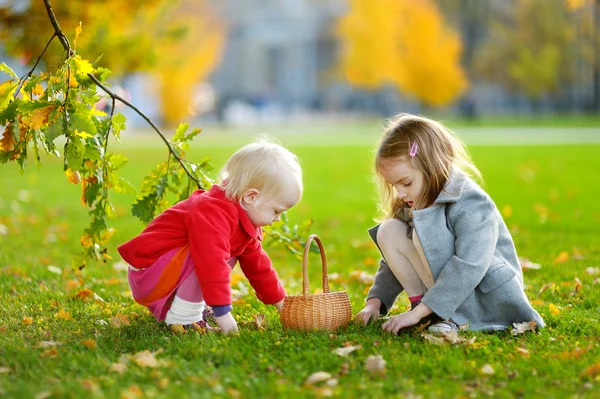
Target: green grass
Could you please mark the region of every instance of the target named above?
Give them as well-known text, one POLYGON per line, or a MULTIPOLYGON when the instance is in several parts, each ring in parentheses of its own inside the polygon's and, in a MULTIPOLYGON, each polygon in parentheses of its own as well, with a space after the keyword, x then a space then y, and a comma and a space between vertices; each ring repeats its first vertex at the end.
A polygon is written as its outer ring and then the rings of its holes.
MULTIPOLYGON (((389 397, 419 395, 426 397, 595 397, 600 387, 599 377, 584 377, 581 373, 600 360, 600 274, 588 275, 585 268, 600 267, 600 173, 600 144, 469 147, 486 179, 486 188, 506 217, 520 255, 542 265, 540 270, 525 270, 526 293, 548 324, 543 330, 514 337, 509 333, 462 333, 476 339, 477 346, 437 346, 416 335, 391 336, 380 331, 380 322, 361 329, 353 325, 333 333, 283 331, 274 308, 261 305, 250 292, 235 305, 234 315, 242 325, 239 336, 186 334, 178 336, 159 324, 130 297, 125 272, 112 268, 119 260, 114 246, 138 233, 144 227, 129 214, 130 196, 114 196, 119 217, 113 222, 117 229, 110 252, 116 259, 73 273, 69 261, 79 249, 79 235, 88 220, 79 200, 80 187, 67 183, 58 160, 46 159, 42 170, 30 166, 22 176, 14 165, 2 165, 0 184, 0 221, 7 235, 0 234, 0 396, 19 398, 36 397, 308 397, 332 395, 342 397, 389 397), (130 363, 122 374, 110 370, 123 354, 133 354, 144 350, 161 351, 156 357, 164 362, 154 369, 130 363), (386 376, 373 376, 363 367, 366 357, 381 354, 387 363, 386 376), (330 372, 337 380, 337 386, 304 386, 307 377, 317 371, 330 372), (332 350, 349 343, 363 347, 347 357, 337 356, 332 350), (75 296, 84 287, 103 298, 105 302, 84 301, 75 296), (131 325, 119 328, 103 324, 118 314, 126 315, 131 325), (259 331, 249 323, 260 312, 267 316, 267 331, 259 331), (62 343, 55 350, 38 346, 42 340, 62 343), (489 376, 480 371, 487 363, 496 371, 489 376), (570 255, 563 263, 555 262, 562 251, 570 255), (61 268, 61 275, 49 271, 49 264, 61 268), (94 340, 96 348, 87 348, 83 340, 94 340), (583 286, 575 295, 575 277, 583 286), (543 285, 555 284, 539 294, 543 285), (69 292, 67 286, 81 284, 69 292), (528 357, 516 349, 527 349, 528 357)), ((323 239, 327 252, 333 290, 345 290, 350 296, 354 313, 359 311, 369 284, 359 281, 355 272, 375 273, 378 254, 365 233, 376 215, 375 191, 371 179, 372 146, 377 136, 368 134, 349 142, 322 137, 323 145, 311 136, 281 135, 281 140, 302 158, 305 174, 305 193, 301 203, 288 213, 293 223, 309 218, 314 220, 312 231, 323 239)), ((137 184, 144 173, 165 156, 159 142, 126 138, 122 151, 131 159, 122 173, 137 184)), ((219 167, 249 136, 200 136, 191 154, 198 159, 208 154, 219 167)), ((270 253, 290 295, 301 292, 301 261, 280 249, 271 249, 270 253)), ((311 289, 319 289, 320 270, 316 255, 309 262, 311 289)), ((403 295, 392 312, 403 312, 409 304, 403 295)), ((242 290, 248 285, 244 279, 235 288, 242 290)))

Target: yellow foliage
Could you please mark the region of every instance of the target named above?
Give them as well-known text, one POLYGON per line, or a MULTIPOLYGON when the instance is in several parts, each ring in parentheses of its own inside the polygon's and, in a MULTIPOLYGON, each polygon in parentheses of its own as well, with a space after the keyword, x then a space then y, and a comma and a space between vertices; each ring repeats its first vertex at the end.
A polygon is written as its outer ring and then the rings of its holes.
POLYGON ((188 31, 183 38, 171 39, 167 38, 158 42, 157 50, 161 57, 157 67, 157 73, 160 83, 160 95, 163 114, 166 124, 175 125, 190 115, 189 109, 196 86, 207 78, 219 61, 224 42, 224 29, 211 14, 207 0, 183 0, 178 8, 169 18, 172 24, 177 23, 170 28, 175 29, 177 25, 185 27, 188 31))
POLYGON ((468 83, 460 64, 462 45, 457 33, 445 25, 442 17, 435 3, 430 0, 376 0, 369 2, 358 0, 350 0, 350 12, 341 19, 338 25, 338 33, 345 45, 341 58, 341 66, 348 81, 354 85, 370 88, 375 88, 387 83, 392 83, 405 93, 414 96, 424 103, 440 106, 453 102, 466 88, 468 83))

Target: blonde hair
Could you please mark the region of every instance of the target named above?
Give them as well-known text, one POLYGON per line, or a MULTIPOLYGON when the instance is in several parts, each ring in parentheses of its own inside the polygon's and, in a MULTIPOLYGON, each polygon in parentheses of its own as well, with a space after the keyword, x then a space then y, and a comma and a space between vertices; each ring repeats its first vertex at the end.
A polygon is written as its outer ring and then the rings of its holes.
POLYGON ((243 147, 234 153, 224 166, 220 174, 221 184, 224 188, 226 198, 235 201, 239 201, 245 191, 252 188, 257 189, 260 193, 259 199, 256 204, 257 205, 265 200, 276 199, 296 192, 300 198, 303 192, 302 171, 298 157, 271 139, 262 137, 256 141, 243 147))
POLYGON ((424 177, 422 198, 416 199, 416 209, 422 209, 431 205, 443 189, 454 167, 475 179, 481 181, 481 174, 473 163, 464 143, 457 138, 453 132, 440 123, 424 117, 408 114, 400 114, 387 121, 383 136, 376 153, 375 162, 375 168, 380 188, 382 210, 388 218, 394 218, 405 205, 405 201, 397 197, 393 186, 386 182, 379 172, 380 161, 393 158, 399 162, 410 162, 411 166, 422 171, 424 177), (419 147, 414 157, 408 156, 414 142, 419 147))

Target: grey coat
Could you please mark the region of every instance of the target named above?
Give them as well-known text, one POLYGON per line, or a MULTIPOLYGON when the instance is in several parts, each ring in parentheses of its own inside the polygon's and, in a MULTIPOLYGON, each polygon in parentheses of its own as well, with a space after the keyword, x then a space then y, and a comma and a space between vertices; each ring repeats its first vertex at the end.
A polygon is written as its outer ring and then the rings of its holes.
MULTIPOLYGON (((413 212, 413 222, 435 281, 434 286, 422 297, 422 302, 443 319, 451 319, 459 325, 467 324, 470 330, 499 330, 506 329, 516 322, 535 321, 540 328, 545 325, 537 311, 532 308, 524 292, 522 271, 511 236, 499 212, 491 198, 472 179, 455 170, 441 193, 430 207, 413 212)), ((382 301, 381 314, 387 313, 403 289, 383 258, 367 298, 376 297, 382 301)), ((368 231, 376 243, 378 225, 368 231)))

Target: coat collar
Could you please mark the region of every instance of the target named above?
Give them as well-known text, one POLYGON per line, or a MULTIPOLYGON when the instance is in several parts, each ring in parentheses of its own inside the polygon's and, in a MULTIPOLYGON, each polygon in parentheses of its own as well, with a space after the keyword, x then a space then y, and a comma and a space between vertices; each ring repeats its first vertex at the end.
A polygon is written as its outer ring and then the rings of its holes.
POLYGON ((464 188, 468 178, 462 171, 453 168, 450 176, 444 187, 434 202, 434 204, 449 203, 458 201, 462 195, 464 188))
POLYGON ((232 201, 226 197, 223 187, 215 184, 210 188, 209 194, 213 197, 226 201, 233 203, 236 207, 238 211, 239 217, 239 223, 243 229, 250 237, 255 238, 262 240, 262 232, 261 228, 258 228, 253 225, 245 210, 238 201, 232 201))

